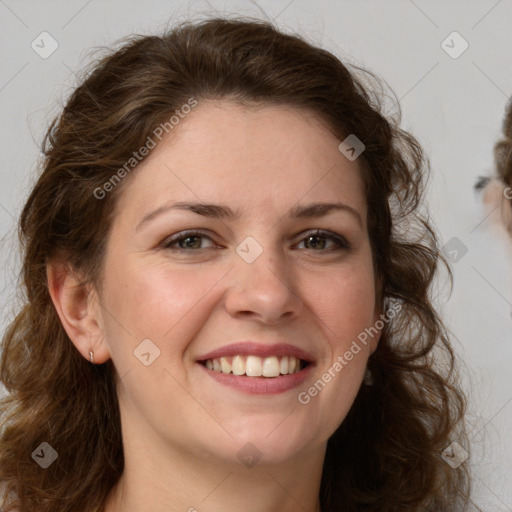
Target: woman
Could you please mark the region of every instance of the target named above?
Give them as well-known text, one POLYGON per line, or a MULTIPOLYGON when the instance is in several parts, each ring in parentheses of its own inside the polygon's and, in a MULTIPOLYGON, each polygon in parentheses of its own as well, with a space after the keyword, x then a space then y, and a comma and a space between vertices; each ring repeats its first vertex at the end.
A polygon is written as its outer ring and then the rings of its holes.
POLYGON ((503 122, 503 136, 495 145, 494 149, 495 165, 496 175, 491 178, 487 177, 481 177, 478 181, 475 187, 478 191, 483 189, 483 198, 489 212, 494 213, 495 209, 499 215, 492 215, 491 219, 498 222, 494 224, 506 229, 507 233, 512 235, 512 206, 511 202, 512 198, 512 101, 509 101, 503 122))
POLYGON ((369 74, 350 70, 331 54, 260 21, 213 19, 198 23, 185 23, 160 37, 135 37, 97 63, 47 132, 44 169, 21 214, 20 228, 25 250, 23 273, 27 302, 4 335, 0 376, 10 395, 3 401, 0 446, 0 478, 19 510, 28 511, 269 511, 463 511, 468 500, 467 452, 463 424, 465 400, 454 379, 452 348, 442 323, 430 301, 430 287, 441 258, 435 233, 418 211, 429 166, 417 141, 380 113, 379 97, 363 84, 369 74))

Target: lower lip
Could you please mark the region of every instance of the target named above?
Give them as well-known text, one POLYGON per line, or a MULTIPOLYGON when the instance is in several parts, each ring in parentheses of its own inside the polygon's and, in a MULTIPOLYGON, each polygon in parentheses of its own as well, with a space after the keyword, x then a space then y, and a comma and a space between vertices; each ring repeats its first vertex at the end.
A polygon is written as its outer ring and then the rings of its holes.
POLYGON ((242 392, 249 394, 257 394, 272 395, 286 392, 301 385, 309 375, 314 365, 311 362, 308 366, 296 373, 288 375, 283 375, 276 377, 252 377, 227 374, 208 369, 204 365, 197 363, 207 374, 218 382, 225 385, 230 386, 242 392))

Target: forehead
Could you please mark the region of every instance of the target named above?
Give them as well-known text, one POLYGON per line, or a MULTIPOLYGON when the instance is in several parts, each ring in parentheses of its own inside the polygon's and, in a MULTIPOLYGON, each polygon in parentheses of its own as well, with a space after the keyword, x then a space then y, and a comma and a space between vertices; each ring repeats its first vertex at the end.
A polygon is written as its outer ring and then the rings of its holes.
POLYGON ((338 149, 341 140, 332 133, 325 122, 312 111, 280 105, 245 106, 225 100, 202 101, 167 135, 135 170, 124 187, 118 206, 118 212, 129 210, 135 216, 139 216, 150 205, 176 200, 205 200, 227 204, 238 211, 255 210, 261 215, 266 212, 276 214, 301 202, 342 200, 359 211, 362 218, 366 218, 366 202, 360 162, 348 160, 338 149))

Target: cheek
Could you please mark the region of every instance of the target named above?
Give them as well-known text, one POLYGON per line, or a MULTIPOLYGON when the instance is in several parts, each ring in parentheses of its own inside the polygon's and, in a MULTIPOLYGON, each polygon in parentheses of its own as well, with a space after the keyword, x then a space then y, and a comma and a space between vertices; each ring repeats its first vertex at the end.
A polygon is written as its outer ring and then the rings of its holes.
POLYGON ((219 271, 199 271, 191 266, 183 270, 169 267, 165 262, 149 266, 143 259, 132 263, 126 262, 122 265, 110 265, 112 270, 105 280, 104 309, 108 308, 107 319, 107 340, 113 340, 116 345, 122 344, 125 351, 127 343, 132 351, 144 339, 149 338, 163 351, 180 351, 191 336, 191 331, 200 328, 202 316, 205 322, 209 313, 205 307, 208 302, 208 295, 222 277, 223 273, 219 271), (180 346, 179 340, 183 340, 180 346))
POLYGON ((318 288, 315 294, 309 294, 311 308, 315 315, 317 324, 322 330, 329 347, 330 355, 326 360, 320 361, 317 378, 308 388, 302 389, 298 400, 319 419, 319 427, 327 439, 332 434, 347 415, 360 388, 369 355, 369 342, 362 342, 369 328, 373 326, 375 321, 375 290, 374 275, 371 267, 365 265, 348 267, 318 283, 323 285, 324 291, 318 288))
POLYGON ((342 269, 338 272, 331 273, 315 285, 311 284, 311 289, 316 292, 308 294, 309 304, 320 321, 318 325, 323 326, 325 336, 330 341, 332 350, 337 352, 344 351, 363 330, 373 324, 375 315, 375 287, 374 276, 372 268, 365 265, 356 265, 342 269))

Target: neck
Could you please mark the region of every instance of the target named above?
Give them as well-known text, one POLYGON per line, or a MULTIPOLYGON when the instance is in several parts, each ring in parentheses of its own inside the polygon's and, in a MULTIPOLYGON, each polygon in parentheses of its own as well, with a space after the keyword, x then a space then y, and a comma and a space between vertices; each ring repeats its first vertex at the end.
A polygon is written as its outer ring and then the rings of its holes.
POLYGON ((299 508, 305 512, 321 512, 319 496, 322 470, 326 443, 279 464, 265 465, 258 463, 251 467, 247 467, 238 462, 214 460, 210 457, 173 448, 158 446, 138 441, 130 444, 124 441, 125 464, 122 476, 107 498, 104 512, 139 512, 146 509, 155 512, 232 512, 243 510, 247 512, 296 512, 299 508))

